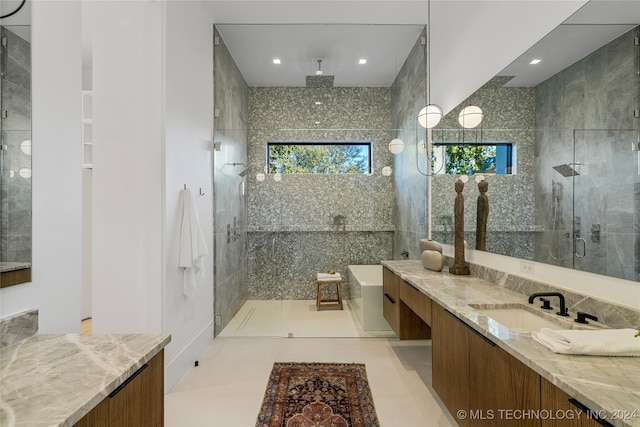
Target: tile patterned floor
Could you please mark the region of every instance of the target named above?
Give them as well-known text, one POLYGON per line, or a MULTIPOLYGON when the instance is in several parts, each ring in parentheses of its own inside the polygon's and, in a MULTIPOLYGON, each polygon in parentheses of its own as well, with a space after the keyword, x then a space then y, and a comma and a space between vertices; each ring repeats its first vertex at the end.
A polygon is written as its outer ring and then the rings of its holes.
POLYGON ((219 335, 221 337, 290 337, 325 337, 331 338, 346 337, 392 337, 396 335, 391 331, 363 331, 360 322, 351 307, 350 301, 343 301, 344 310, 326 306, 317 312, 315 300, 301 300, 265 301, 249 300, 219 335))
POLYGON ((270 372, 274 362, 335 362, 364 363, 381 427, 448 427, 456 425, 431 387, 431 340, 401 341, 394 337, 360 337, 350 311, 315 311, 315 302, 311 302, 292 304, 249 304, 205 350, 199 357, 199 366, 190 368, 180 382, 165 395, 165 427, 217 427, 254 426, 264 394, 270 372), (299 336, 312 333, 334 335, 332 337, 303 338, 299 336), (284 338, 292 331, 294 338, 284 338), (352 337, 336 337, 340 333, 352 337))

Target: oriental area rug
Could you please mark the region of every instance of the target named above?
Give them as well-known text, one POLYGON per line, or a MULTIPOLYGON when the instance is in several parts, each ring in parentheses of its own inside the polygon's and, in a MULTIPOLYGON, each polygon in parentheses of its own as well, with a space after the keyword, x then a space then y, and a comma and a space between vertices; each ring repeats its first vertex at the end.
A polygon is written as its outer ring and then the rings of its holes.
POLYGON ((371 393, 368 383, 364 364, 322 363, 277 363, 273 366, 255 427, 379 427, 371 393))

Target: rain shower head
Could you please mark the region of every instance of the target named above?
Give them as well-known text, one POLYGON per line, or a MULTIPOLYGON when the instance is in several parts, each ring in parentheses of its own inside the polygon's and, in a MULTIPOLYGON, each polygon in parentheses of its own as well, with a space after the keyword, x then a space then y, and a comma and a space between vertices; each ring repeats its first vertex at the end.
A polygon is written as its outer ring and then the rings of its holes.
POLYGON ((312 88, 325 87, 334 87, 334 75, 323 75, 323 71, 321 69, 321 65, 322 61, 320 58, 318 61, 318 69, 314 75, 309 75, 305 76, 305 83, 307 88, 314 87, 312 88))
POLYGON ((567 177, 580 175, 574 168, 573 166, 580 166, 580 164, 578 163, 572 163, 568 164, 564 164, 555 166, 553 166, 553 169, 560 173, 563 177, 567 177))

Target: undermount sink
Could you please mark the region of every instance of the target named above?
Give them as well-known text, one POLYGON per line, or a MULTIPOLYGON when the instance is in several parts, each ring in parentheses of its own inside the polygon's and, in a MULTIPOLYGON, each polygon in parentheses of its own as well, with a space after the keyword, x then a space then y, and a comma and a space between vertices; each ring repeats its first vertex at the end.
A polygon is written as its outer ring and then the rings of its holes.
POLYGON ((490 305, 470 304, 477 312, 488 317, 488 325, 490 328, 492 323, 496 322, 508 328, 513 332, 520 333, 529 333, 533 331, 538 331, 542 328, 559 329, 571 329, 575 327, 574 322, 568 322, 566 319, 554 318, 555 313, 539 313, 525 304, 502 304, 490 305))

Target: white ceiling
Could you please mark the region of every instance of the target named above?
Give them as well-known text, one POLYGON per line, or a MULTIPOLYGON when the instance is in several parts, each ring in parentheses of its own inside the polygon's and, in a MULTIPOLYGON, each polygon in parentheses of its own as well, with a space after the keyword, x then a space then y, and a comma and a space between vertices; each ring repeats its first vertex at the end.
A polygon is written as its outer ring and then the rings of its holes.
MULTIPOLYGON (((428 19, 428 1, 332 1, 328 0, 286 1, 226 1, 204 0, 205 8, 210 14, 249 85, 266 86, 304 86, 304 76, 317 70, 317 59, 322 59, 324 73, 335 75, 335 86, 389 86, 428 19), (284 63, 277 67, 270 62, 275 57, 280 57, 284 63), (357 65, 360 56, 367 56, 367 66, 357 65)), ((432 85, 436 94, 439 86, 452 84, 447 79, 453 72, 444 67, 440 76, 437 67, 449 60, 451 55, 470 55, 474 52, 452 52, 463 41, 473 51, 473 43, 482 39, 482 32, 496 31, 496 14, 504 14, 498 27, 506 28, 502 38, 513 38, 507 23, 512 22, 519 26, 516 17, 535 21, 556 10, 564 17, 558 22, 549 21, 548 27, 529 41, 523 38, 516 56, 512 56, 503 66, 512 63, 497 74, 515 76, 510 86, 535 86, 640 23, 640 0, 591 0, 560 26, 554 27, 586 2, 564 0, 528 2, 523 0, 489 1, 432 0, 430 6, 433 20, 432 49, 432 85), (451 36, 451 30, 473 26, 477 38, 461 41, 451 36), (528 65, 533 56, 543 60, 537 66, 528 65), (542 16, 537 16, 529 11, 539 11, 542 16)))
POLYGON ((322 60, 320 67, 324 75, 334 75, 334 86, 389 87, 424 28, 416 25, 392 25, 306 24, 304 25, 217 25, 220 34, 233 56, 247 83, 251 86, 305 86, 305 76, 315 74, 319 67, 318 60, 322 60), (281 59, 281 65, 273 65, 273 58, 281 59), (362 65, 357 62, 361 58, 366 58, 367 63, 362 65))
MULTIPOLYGON (((304 75, 316 73, 318 59, 323 59, 323 72, 335 76, 335 86, 389 86, 421 31, 428 22, 428 10, 431 10, 431 101, 440 105, 446 114, 495 75, 515 75, 510 85, 534 86, 605 44, 635 25, 640 25, 640 0, 430 0, 252 0, 191 0, 202 5, 204 13, 216 24, 248 84, 255 85, 304 86, 304 75), (367 66, 358 65, 357 60, 362 56, 368 57, 367 66), (543 61, 535 66, 528 64, 534 55, 543 61), (284 63, 275 67, 271 61, 275 57, 280 57, 284 63)), ((90 28, 83 28, 85 66, 90 68, 90 28)), ((20 0, 1 0, 2 6, 20 0)))
POLYGON ((325 75, 335 75, 334 86, 390 86, 427 22, 427 2, 423 0, 396 1, 364 0, 338 1, 332 0, 272 1, 233 0, 229 1, 203 0, 205 6, 248 84, 252 86, 305 86, 305 75, 313 75, 318 68, 318 59, 322 59, 322 70, 325 75), (271 62, 275 57, 282 59, 282 65, 276 66, 271 62), (363 57, 367 59, 367 65, 359 65, 358 60, 363 57))

